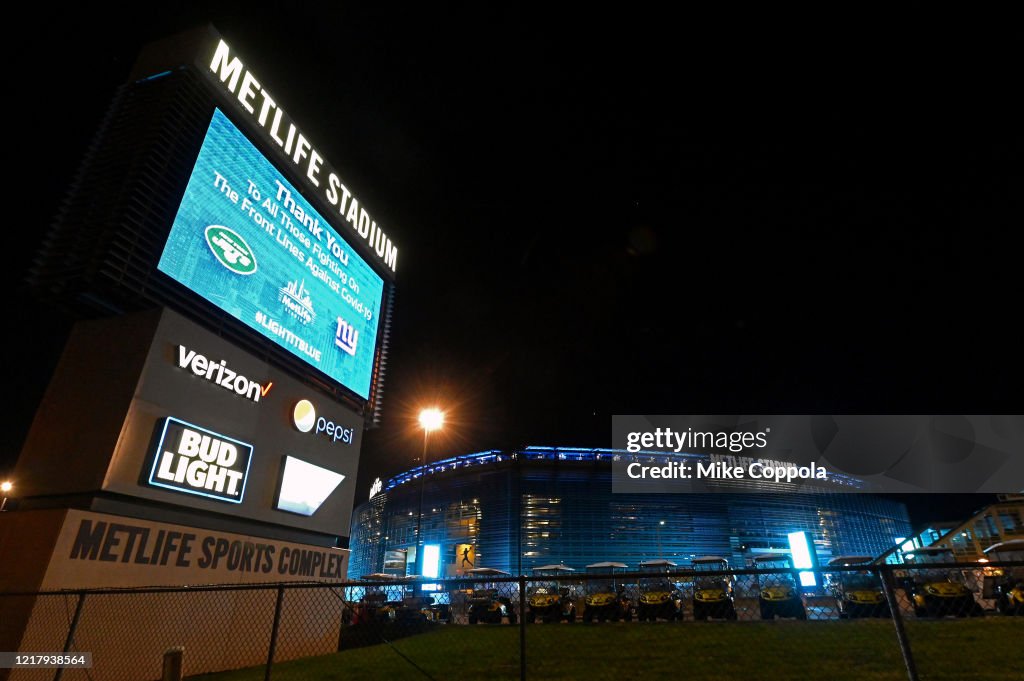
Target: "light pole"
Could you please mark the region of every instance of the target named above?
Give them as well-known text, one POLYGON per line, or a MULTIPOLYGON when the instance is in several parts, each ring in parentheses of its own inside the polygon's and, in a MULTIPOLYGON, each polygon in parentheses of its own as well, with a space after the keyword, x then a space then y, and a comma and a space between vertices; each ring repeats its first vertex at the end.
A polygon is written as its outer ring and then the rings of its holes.
POLYGON ((429 435, 432 431, 441 429, 444 422, 444 414, 438 408, 429 408, 421 411, 419 415, 419 422, 424 431, 423 452, 421 459, 421 465, 418 513, 416 531, 416 542, 415 563, 417 575, 422 575, 423 571, 422 540, 422 522, 424 491, 429 435))
POLYGON ((658 551, 658 555, 659 559, 663 557, 661 539, 660 532, 661 526, 665 526, 665 521, 661 519, 656 527, 657 537, 658 551))
POLYGON ((0 511, 4 511, 7 501, 7 496, 13 487, 13 484, 9 481, 5 481, 0 484, 0 491, 3 495, 2 503, 0 503, 0 511))

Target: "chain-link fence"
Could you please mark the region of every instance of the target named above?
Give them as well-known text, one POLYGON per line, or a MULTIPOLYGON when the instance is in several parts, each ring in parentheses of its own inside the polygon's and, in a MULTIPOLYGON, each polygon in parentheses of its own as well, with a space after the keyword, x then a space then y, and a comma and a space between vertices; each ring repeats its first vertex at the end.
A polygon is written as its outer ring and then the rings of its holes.
POLYGON ((1024 563, 846 566, 806 571, 757 564, 757 569, 727 569, 709 560, 684 570, 671 566, 639 572, 607 568, 582 575, 558 573, 517 578, 492 571, 454 580, 422 581, 388 578, 341 584, 275 584, 0 594, 0 612, 25 624, 19 652, 91 652, 92 668, 16 668, 8 672, 12 681, 52 679, 110 681, 176 678, 176 664, 165 666, 165 652, 179 649, 183 675, 230 681, 246 679, 345 679, 483 677, 494 679, 650 678, 669 674, 695 679, 743 678, 914 679, 1021 679, 1024 632, 1024 563))

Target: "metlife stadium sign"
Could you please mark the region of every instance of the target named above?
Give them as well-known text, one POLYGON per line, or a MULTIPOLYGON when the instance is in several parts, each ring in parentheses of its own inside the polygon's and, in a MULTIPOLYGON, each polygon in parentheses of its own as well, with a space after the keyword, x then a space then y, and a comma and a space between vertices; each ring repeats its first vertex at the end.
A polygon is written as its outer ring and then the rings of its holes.
POLYGON ((311 188, 320 192, 329 205, 337 210, 337 216, 347 224, 352 234, 365 241, 384 267, 393 274, 397 267, 398 249, 357 198, 345 185, 338 172, 332 168, 276 100, 222 39, 218 39, 205 62, 206 73, 225 90, 295 165, 311 188))
POLYGON ((218 108, 214 114, 160 259, 158 269, 366 400, 369 396, 385 282, 332 228, 328 222, 218 108))
POLYGON ((377 393, 384 381, 398 250, 365 200, 323 159, 324 148, 312 142, 276 97, 211 27, 198 27, 147 46, 140 54, 119 97, 111 104, 109 120, 98 132, 81 177, 35 259, 28 281, 84 318, 117 310, 136 312, 159 305, 174 309, 292 372, 358 410, 368 423, 379 423, 382 405, 377 393), (83 266, 67 268, 71 259, 83 266))

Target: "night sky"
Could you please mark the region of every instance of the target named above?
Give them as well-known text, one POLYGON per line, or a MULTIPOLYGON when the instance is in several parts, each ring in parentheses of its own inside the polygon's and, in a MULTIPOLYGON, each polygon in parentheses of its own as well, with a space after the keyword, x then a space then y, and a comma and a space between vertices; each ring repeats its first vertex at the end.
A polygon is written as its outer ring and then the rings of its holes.
MULTIPOLYGON (((338 169, 400 248, 394 323, 382 427, 365 435, 357 500, 375 478, 412 466, 423 444, 414 419, 420 406, 441 405, 450 423, 432 442, 431 456, 537 444, 609 447, 614 413, 1010 413, 1021 407, 1021 217, 1024 201, 1019 46, 1024 35, 1011 35, 997 16, 896 15, 779 13, 665 14, 628 5, 633 16, 456 4, 444 7, 262 10, 248 4, 156 5, 127 17, 90 7, 39 15, 9 39, 6 96, 8 171, 25 177, 6 186, 5 249, 8 301, 6 372, 19 397, 3 418, 0 471, 11 468, 66 336, 66 322, 34 304, 21 279, 113 93, 145 42, 210 20, 338 169)), ((914 519, 958 517, 980 503, 956 496, 913 501, 914 519)))

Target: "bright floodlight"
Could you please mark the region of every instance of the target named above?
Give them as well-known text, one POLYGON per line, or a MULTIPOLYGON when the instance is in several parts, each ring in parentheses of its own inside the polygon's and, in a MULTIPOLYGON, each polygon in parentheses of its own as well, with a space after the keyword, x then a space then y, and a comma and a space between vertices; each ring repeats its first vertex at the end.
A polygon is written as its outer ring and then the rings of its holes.
POLYGON ((419 419, 420 425, 428 432, 440 429, 443 425, 444 419, 444 414, 439 409, 433 408, 425 409, 420 412, 419 419))
POLYGON ((11 490, 13 486, 10 481, 5 481, 2 483, 0 483, 0 489, 3 493, 7 493, 11 490))

